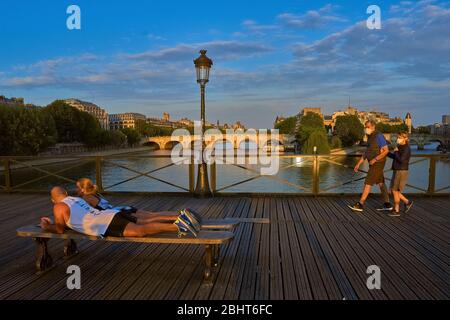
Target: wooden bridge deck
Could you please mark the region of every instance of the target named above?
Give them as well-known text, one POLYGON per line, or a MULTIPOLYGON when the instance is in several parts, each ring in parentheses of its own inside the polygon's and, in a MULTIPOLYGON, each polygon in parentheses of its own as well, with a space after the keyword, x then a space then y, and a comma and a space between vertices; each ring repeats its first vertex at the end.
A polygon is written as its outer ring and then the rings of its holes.
POLYGON ((55 268, 39 276, 34 274, 34 260, 35 248, 31 239, 16 238, 15 231, 18 227, 39 222, 38 218, 52 209, 47 195, 0 195, 0 299, 344 299, 450 299, 450 198, 419 198, 410 214, 400 218, 390 218, 372 209, 379 204, 379 199, 370 199, 367 211, 362 215, 353 214, 345 207, 355 199, 326 197, 322 198, 293 197, 289 198, 220 198, 201 200, 184 197, 162 197, 146 198, 135 196, 115 196, 114 201, 156 211, 174 209, 189 206, 209 217, 269 218, 271 223, 243 223, 237 228, 235 241, 223 248, 224 259, 212 287, 202 283, 204 248, 177 245, 83 242, 79 244, 80 253, 68 261, 63 260, 62 241, 50 241, 50 251, 57 264, 55 268), (70 291, 66 287, 66 267, 77 264, 81 269, 81 290, 70 291), (381 269, 381 290, 368 291, 366 268, 371 265, 378 265, 381 269))

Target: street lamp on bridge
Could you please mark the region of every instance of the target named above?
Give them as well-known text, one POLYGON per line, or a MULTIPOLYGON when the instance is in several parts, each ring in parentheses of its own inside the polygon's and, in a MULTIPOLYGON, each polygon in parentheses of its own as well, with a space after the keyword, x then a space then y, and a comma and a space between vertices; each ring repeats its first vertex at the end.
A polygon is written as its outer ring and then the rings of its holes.
POLYGON ((201 148, 200 163, 198 167, 198 174, 196 188, 194 194, 198 197, 208 197, 212 195, 212 193, 209 184, 207 169, 207 165, 204 159, 205 141, 204 136, 206 120, 205 117, 205 87, 209 80, 209 75, 212 64, 213 66, 213 61, 206 56, 207 50, 200 50, 200 56, 194 60, 197 76, 197 83, 199 83, 201 91, 201 148))

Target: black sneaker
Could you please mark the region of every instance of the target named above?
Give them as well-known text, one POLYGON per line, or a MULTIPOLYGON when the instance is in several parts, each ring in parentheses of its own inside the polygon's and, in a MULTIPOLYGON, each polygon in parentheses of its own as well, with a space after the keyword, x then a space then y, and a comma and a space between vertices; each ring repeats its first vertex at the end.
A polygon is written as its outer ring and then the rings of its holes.
POLYGON ((401 215, 399 211, 396 211, 394 210, 388 214, 390 217, 400 217, 401 215))
POLYGON ((407 213, 410 211, 413 205, 413 201, 409 201, 409 203, 405 205, 405 209, 404 212, 407 213))
POLYGON ((388 203, 384 203, 382 208, 379 208, 376 210, 381 211, 393 211, 393 207, 390 203, 386 202, 388 203))
POLYGON ((364 208, 362 204, 359 202, 357 202, 357 203, 351 206, 352 205, 348 205, 348 207, 354 211, 359 212, 363 212, 363 208, 364 208))

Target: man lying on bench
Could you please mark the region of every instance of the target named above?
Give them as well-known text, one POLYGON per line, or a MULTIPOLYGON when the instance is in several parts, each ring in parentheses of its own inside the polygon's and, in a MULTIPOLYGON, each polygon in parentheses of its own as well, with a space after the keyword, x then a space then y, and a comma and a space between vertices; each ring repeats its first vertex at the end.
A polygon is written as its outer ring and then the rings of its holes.
POLYGON ((65 189, 61 187, 54 187, 51 191, 51 199, 54 204, 53 211, 55 221, 54 225, 48 216, 41 218, 40 227, 46 231, 63 234, 66 227, 67 227, 77 232, 91 236, 112 237, 143 237, 166 232, 178 232, 178 236, 193 235, 195 238, 200 229, 199 223, 189 211, 185 210, 181 214, 167 215, 159 215, 155 213, 146 218, 142 218, 133 216, 124 210, 114 209, 98 210, 87 203, 84 199, 77 197, 70 197, 65 189))
POLYGON ((112 204, 106 199, 101 195, 98 192, 97 186, 90 179, 86 178, 80 178, 76 183, 77 194, 87 202, 91 206, 99 210, 119 209, 120 210, 139 219, 148 219, 151 217, 166 216, 170 217, 187 214, 188 215, 193 216, 198 224, 202 224, 202 217, 192 209, 183 209, 178 212, 159 212, 157 213, 141 210, 131 206, 116 206, 112 204))

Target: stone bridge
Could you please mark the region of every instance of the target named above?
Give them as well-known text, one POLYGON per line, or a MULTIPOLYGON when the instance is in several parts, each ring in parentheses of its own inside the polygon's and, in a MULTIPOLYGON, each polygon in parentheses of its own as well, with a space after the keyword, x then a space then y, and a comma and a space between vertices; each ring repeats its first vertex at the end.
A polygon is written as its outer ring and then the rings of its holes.
MULTIPOLYGON (((411 134, 410 137, 410 142, 411 144, 415 144, 417 145, 419 149, 423 149, 425 145, 433 142, 437 142, 440 143, 441 147, 448 149, 450 149, 450 137, 439 136, 435 135, 419 134, 411 134)), ((396 139, 397 135, 398 134, 384 134, 386 140, 391 141, 396 139)))
MULTIPOLYGON (((259 148, 272 145, 279 145, 283 148, 293 148, 297 142, 294 135, 271 135, 269 131, 268 134, 261 134, 257 133, 253 134, 242 133, 228 134, 205 134, 205 143, 207 147, 213 144, 227 144, 233 146, 234 149, 245 148, 243 145, 247 142, 252 142, 258 145, 259 148)), ((157 149, 164 150, 170 150, 177 144, 181 143, 184 148, 190 148, 197 142, 201 141, 200 135, 182 135, 178 136, 174 135, 172 136, 168 136, 152 137, 143 139, 142 144, 149 146, 153 146, 157 149)))

